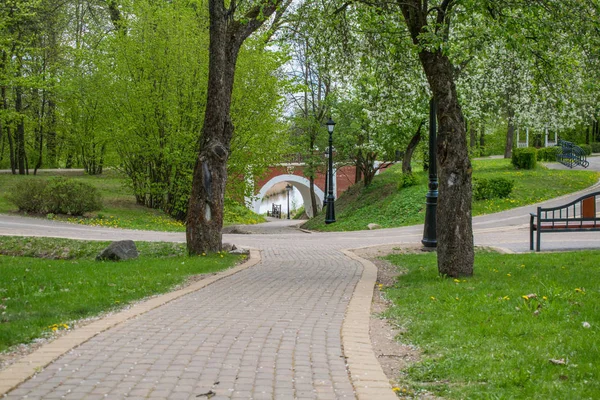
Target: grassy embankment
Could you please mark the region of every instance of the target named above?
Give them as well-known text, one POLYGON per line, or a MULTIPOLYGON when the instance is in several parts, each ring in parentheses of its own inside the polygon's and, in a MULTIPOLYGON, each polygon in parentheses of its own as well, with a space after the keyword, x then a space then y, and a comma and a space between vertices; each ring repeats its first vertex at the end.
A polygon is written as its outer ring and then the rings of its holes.
POLYGON ((0 236, 0 353, 17 344, 30 342, 36 338, 51 336, 54 331, 69 329, 74 321, 118 309, 131 302, 156 294, 166 292, 185 281, 188 276, 220 271, 234 265, 241 257, 220 253, 194 257, 186 256, 185 244, 136 242, 141 257, 136 259, 118 262, 100 262, 93 259, 109 242, 87 242, 74 240, 42 238, 17 238, 0 236))
MULTIPOLYGON (((400 165, 396 165, 376 176, 371 185, 366 189, 360 183, 353 186, 336 200, 336 223, 328 225, 324 223, 325 212, 304 224, 304 228, 322 231, 347 231, 367 229, 368 223, 376 223, 385 228, 413 225, 422 223, 424 218, 425 195, 427 191, 428 176, 424 172, 415 172, 419 182, 416 186, 398 189, 399 178, 402 173, 400 165)), ((499 159, 473 160, 473 178, 494 178, 501 177, 515 180, 514 188, 509 198, 477 201, 473 201, 473 215, 487 214, 536 203, 586 188, 597 182, 600 177, 599 172, 575 170, 571 171, 550 170, 540 165, 535 170, 517 170, 510 164, 510 160, 499 159)))
MULTIPOLYGON (((87 225, 146 230, 169 231, 186 231, 183 223, 172 218, 159 210, 150 209, 136 204, 132 191, 126 184, 126 180, 115 171, 108 170, 101 175, 93 176, 74 174, 67 170, 61 173, 41 171, 38 172, 40 176, 23 176, 7 174, 0 174, 0 213, 8 213, 17 211, 14 205, 9 201, 7 196, 18 182, 25 179, 49 179, 53 176, 60 175, 66 175, 73 179, 81 180, 94 186, 101 191, 104 207, 101 211, 91 213, 84 218, 79 217, 56 216, 52 218, 87 225)), ((264 217, 255 214, 243 206, 235 204, 227 204, 225 211, 225 225, 238 224, 251 224, 264 222, 264 217)))
POLYGON ((422 360, 402 372, 399 395, 418 396, 424 389, 450 399, 585 399, 600 398, 600 377, 598 337, 600 330, 600 272, 597 267, 600 250, 564 253, 505 255, 477 252, 474 277, 455 280, 443 278, 438 274, 435 253, 387 257, 404 272, 393 286, 383 289, 393 305, 385 314, 393 323, 404 328, 399 340, 419 346, 422 351, 422 360))

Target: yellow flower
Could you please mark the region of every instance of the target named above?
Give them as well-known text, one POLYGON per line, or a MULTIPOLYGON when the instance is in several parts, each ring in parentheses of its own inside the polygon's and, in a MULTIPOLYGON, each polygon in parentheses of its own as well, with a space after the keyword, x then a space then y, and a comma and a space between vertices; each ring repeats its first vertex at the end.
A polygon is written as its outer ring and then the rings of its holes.
POLYGON ((431 296, 430 299, 434 301, 437 300, 434 296, 431 296))
POLYGON ((459 298, 460 297, 455 297, 455 301, 456 299, 458 302, 459 298))
POLYGON ((575 288, 575 291, 578 293, 584 293, 585 291, 585 289, 581 288, 575 288))
POLYGON ((460 283, 461 281, 458 279, 454 279, 455 284, 456 283, 460 283))
POLYGON ((543 300, 548 300, 547 296, 543 296, 543 298, 542 296, 543 300))
POLYGON ((529 297, 526 295, 524 295, 521 297, 527 301, 529 300, 529 297))
POLYGON ((393 387, 393 388, 392 390, 397 393, 398 392, 399 392, 402 390, 398 387, 393 387))
POLYGON ((206 256, 206 252, 205 254, 203 251, 202 256, 206 256))
POLYGON ((505 296, 501 299, 506 300, 510 300, 510 297, 509 296, 505 296))
POLYGON ((52 327, 52 331, 55 332, 59 329, 56 327, 52 327))

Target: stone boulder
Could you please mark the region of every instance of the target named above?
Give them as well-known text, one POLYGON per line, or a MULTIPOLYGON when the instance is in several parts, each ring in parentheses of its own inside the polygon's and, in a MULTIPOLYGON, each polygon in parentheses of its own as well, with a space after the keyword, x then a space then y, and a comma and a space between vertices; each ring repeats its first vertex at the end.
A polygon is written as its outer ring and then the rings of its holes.
POLYGON ((230 251, 229 250, 229 254, 238 255, 249 255, 250 253, 251 252, 247 249, 243 249, 237 248, 230 251))
POLYGON ((110 261, 117 261, 137 258, 139 254, 136 247, 134 242, 131 240, 124 240, 122 241, 115 241, 113 242, 99 254, 96 258, 97 261, 101 261, 105 260, 110 261))
POLYGON ((369 225, 368 223, 368 229, 371 230, 377 229, 381 229, 381 226, 378 224, 374 223, 370 223, 369 225))
POLYGON ((223 243, 222 248, 223 251, 229 252, 233 250, 236 250, 237 248, 234 244, 228 243, 223 243))

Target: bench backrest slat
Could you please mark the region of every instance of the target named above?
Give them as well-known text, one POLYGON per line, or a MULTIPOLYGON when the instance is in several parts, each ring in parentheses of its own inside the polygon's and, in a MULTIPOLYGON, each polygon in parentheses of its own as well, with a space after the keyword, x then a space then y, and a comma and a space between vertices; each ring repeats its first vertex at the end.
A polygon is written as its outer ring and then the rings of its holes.
POLYGON ((596 205, 595 198, 593 197, 588 197, 581 202, 582 213, 582 217, 585 218, 595 218, 596 214, 596 205))

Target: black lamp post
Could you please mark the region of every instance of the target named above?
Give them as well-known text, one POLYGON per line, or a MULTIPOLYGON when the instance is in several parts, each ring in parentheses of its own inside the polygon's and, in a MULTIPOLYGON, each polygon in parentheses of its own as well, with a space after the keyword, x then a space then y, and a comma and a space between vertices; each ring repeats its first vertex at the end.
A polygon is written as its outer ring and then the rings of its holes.
POLYGON ((326 124, 329 134, 329 148, 328 171, 328 184, 327 207, 326 214, 325 223, 328 224, 336 222, 335 215, 334 203, 333 184, 333 156, 332 152, 333 146, 332 136, 335 124, 335 123, 330 117, 326 124))
MULTIPOLYGON (((326 162, 325 178, 324 187, 323 208, 324 210, 327 204, 328 180, 328 167, 326 162)), ((325 158, 328 159, 329 155, 328 149, 326 149, 324 153, 325 158)))
POLYGON ((289 221, 290 217, 290 210, 289 201, 290 193, 293 187, 292 185, 288 183, 285 188, 287 193, 287 218, 289 221))
POLYGON ((437 247, 436 224, 436 214, 438 195, 437 165, 436 154, 437 143, 436 136, 436 104, 434 98, 430 102, 429 137, 429 190, 426 196, 426 210, 424 228, 424 233, 422 243, 425 247, 433 248, 437 247))

